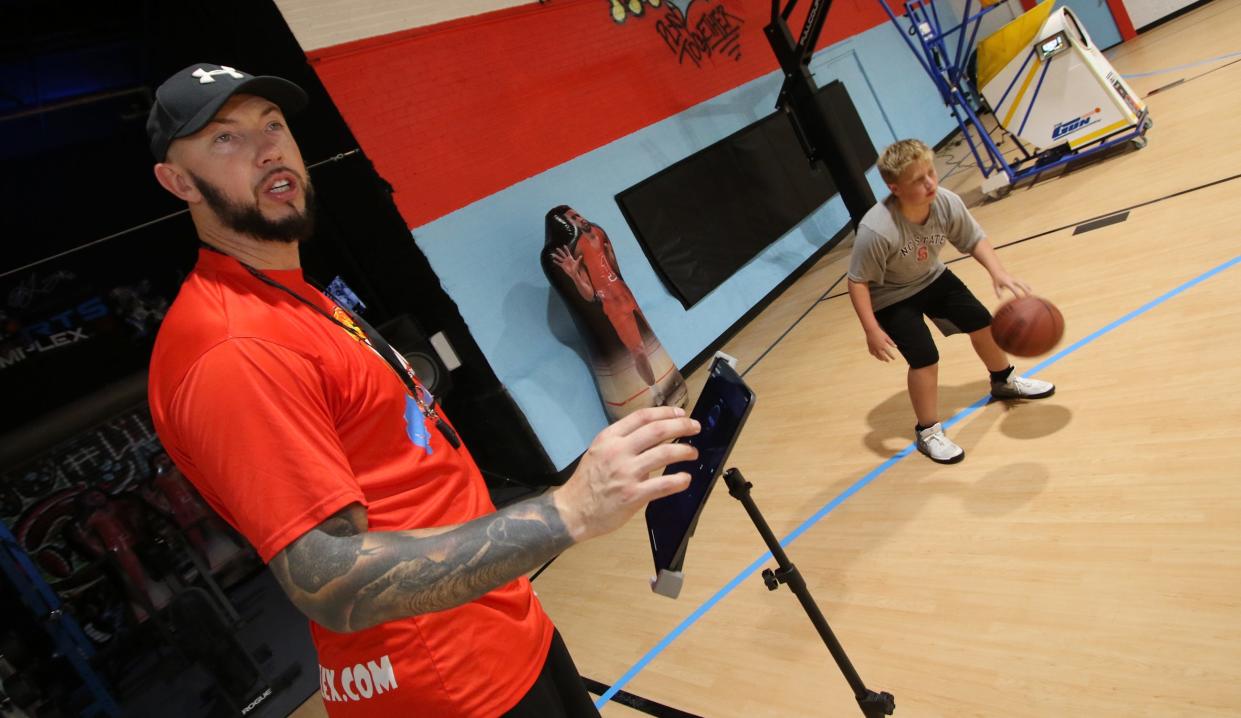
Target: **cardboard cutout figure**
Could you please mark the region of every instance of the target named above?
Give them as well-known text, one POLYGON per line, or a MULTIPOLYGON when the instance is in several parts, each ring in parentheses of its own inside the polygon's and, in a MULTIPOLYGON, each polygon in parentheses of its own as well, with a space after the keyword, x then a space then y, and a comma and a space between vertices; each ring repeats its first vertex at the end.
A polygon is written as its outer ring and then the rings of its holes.
POLYGON ((615 421, 640 408, 661 405, 685 407, 688 393, 682 377, 664 348, 651 330, 622 276, 607 233, 565 204, 548 211, 545 222, 545 243, 541 257, 543 269, 549 281, 565 301, 588 346, 591 365, 609 420, 615 421))

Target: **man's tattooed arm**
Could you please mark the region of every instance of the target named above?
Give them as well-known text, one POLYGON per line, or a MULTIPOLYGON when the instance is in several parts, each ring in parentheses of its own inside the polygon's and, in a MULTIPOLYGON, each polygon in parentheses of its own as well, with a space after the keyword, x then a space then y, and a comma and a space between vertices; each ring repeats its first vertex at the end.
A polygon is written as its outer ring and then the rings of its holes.
POLYGON ((637 410, 601 431, 586 451, 570 479, 555 490, 458 526, 406 532, 368 532, 366 510, 357 503, 345 508, 293 542, 271 561, 272 571, 294 604, 306 615, 328 629, 339 632, 357 631, 391 620, 460 606, 528 572, 573 544, 617 529, 650 501, 685 489, 691 480, 687 471, 650 477, 657 469, 697 458, 694 446, 672 441, 698 433, 700 426, 677 407, 656 407, 637 410))
POLYGON ((449 529, 402 532, 367 532, 365 509, 355 504, 331 517, 290 544, 271 561, 271 570, 293 603, 312 620, 335 632, 358 631, 394 619, 456 607, 468 602, 531 571, 574 543, 549 493, 449 529))

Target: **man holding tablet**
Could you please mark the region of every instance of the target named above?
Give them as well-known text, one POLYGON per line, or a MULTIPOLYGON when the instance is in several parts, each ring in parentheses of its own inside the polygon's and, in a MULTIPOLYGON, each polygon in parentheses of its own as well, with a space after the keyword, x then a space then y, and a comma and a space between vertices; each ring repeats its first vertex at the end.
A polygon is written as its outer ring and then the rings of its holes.
POLYGON ((703 508, 754 404, 755 396, 725 358, 717 357, 711 366, 707 381, 691 415, 701 426, 701 432, 681 441, 697 448, 698 458, 666 467, 667 474, 689 473, 691 480, 687 490, 650 502, 645 513, 656 573, 652 581, 652 591, 676 599, 684 579, 681 571, 688 542, 703 508))
POLYGON ((524 576, 571 545, 617 529, 650 500, 685 488, 689 475, 649 476, 661 467, 695 458, 692 446, 664 442, 696 433, 697 427, 678 407, 643 408, 599 433, 564 486, 496 511, 477 466, 441 409, 401 358, 361 317, 336 304, 303 277, 298 245, 313 233, 314 188, 286 118, 308 103, 304 90, 281 78, 250 75, 230 66, 194 63, 158 88, 147 124, 156 180, 186 204, 201 244, 198 260, 162 324, 150 364, 148 394, 154 427, 173 461, 218 514, 252 543, 294 605, 310 619, 321 671, 321 693, 331 718, 422 716, 598 716, 559 637, 524 576))

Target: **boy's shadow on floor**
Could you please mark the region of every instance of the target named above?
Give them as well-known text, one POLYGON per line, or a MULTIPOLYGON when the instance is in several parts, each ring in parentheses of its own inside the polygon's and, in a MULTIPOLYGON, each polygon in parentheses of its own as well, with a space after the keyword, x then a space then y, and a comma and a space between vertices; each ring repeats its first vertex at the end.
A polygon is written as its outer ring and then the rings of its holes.
MULTIPOLYGON (((998 422, 1001 433, 1013 439, 1036 439, 1048 436, 1061 430, 1071 421, 1072 415, 1068 409, 1055 403, 1055 396, 1043 400, 1025 401, 990 402, 1002 405, 1003 411, 980 410, 967 424, 965 434, 975 440, 967 442, 965 438, 953 439, 968 452, 972 444, 998 422)), ((870 429, 863 441, 867 448, 878 456, 887 460, 913 442, 915 420, 907 391, 901 390, 876 406, 866 415, 870 429)), ((939 403, 941 421, 945 421, 989 394, 989 383, 984 380, 954 386, 940 385, 939 403)), ((953 429, 948 429, 949 436, 953 436, 953 429)))
MULTIPOLYGON (((1012 439, 1038 439, 1058 432, 1071 422, 1071 412, 1052 397, 1036 401, 994 402, 1001 406, 983 408, 962 425, 953 427, 948 432, 967 452, 966 464, 942 467, 918 455, 907 457, 909 462, 923 462, 912 472, 917 482, 884 494, 880 510, 874 505, 844 505, 834 521, 821 521, 811 528, 817 546, 845 546, 849 547, 806 574, 807 583, 828 611, 847 616, 851 606, 859 602, 855 595, 870 589, 859 589, 844 579, 850 563, 872 561, 878 549, 898 535, 934 500, 946 496, 956 497, 967 512, 983 519, 1000 519, 1026 506, 1045 490, 1052 478, 1048 467, 1038 461, 1038 448, 1031 448, 1027 455, 982 472, 970 468, 968 454, 993 428, 1012 439), (860 514, 846 516, 856 507, 860 514)), ((912 443, 914 418, 906 391, 899 391, 872 409, 866 417, 870 430, 864 439, 865 445, 883 460, 890 459, 912 443)), ((944 421, 989 395, 990 384, 984 380, 956 386, 940 386, 939 405, 944 421)), ((802 510, 828 506, 869 473, 869 468, 835 479, 807 498, 802 510)), ((772 632, 785 629, 783 619, 774 612, 761 625, 772 632)), ((916 604, 918 599, 906 595, 891 598, 894 609, 916 604)), ((875 601, 874 593, 867 595, 864 601, 875 601)))

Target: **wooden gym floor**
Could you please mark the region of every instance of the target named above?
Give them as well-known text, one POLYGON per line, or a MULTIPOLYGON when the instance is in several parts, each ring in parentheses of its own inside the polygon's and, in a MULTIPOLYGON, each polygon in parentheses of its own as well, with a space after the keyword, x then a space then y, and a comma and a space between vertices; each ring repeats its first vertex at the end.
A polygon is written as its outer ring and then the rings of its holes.
MULTIPOLYGON (((987 392, 986 373, 963 337, 940 341, 941 418, 962 417, 947 432, 968 452, 964 463, 942 467, 909 450, 914 421, 905 391, 905 366, 871 358, 843 287, 849 243, 832 251, 723 348, 745 369, 776 344, 746 376, 759 400, 731 460, 754 484, 754 498, 779 537, 803 529, 787 549, 868 687, 894 693, 899 717, 1005 716, 1011 718, 1241 716, 1241 240, 1241 62, 1233 58, 1131 81, 1139 95, 1184 80, 1147 97, 1154 123, 1147 146, 1042 179, 998 201, 982 201, 976 170, 953 168, 968 153, 963 145, 942 150, 944 184, 966 197, 1009 270, 1059 306, 1067 321, 1065 342, 1038 375, 1058 384, 1055 397, 1022 405, 978 404, 987 392), (1074 225, 1127 209, 1128 220, 1075 236, 1074 225)), ((651 594, 646 585, 651 562, 641 514, 619 532, 565 552, 533 584, 586 677, 677 709, 708 717, 861 716, 848 687, 794 596, 785 587, 768 593, 754 568, 766 547, 721 480, 709 502, 687 554, 685 587, 676 601, 651 594)), ((1241 2, 1219 0, 1169 22, 1108 53, 1119 72, 1132 75, 1241 51, 1241 2)), ((969 259, 949 265, 993 309, 999 304, 981 266, 969 259)), ((612 701, 603 716, 644 715, 612 701)), ((317 696, 297 716, 323 715, 317 696)), ((690 378, 692 398, 702 383, 700 372, 690 378)), ((1018 371, 1029 371, 1039 360, 1017 361, 1018 371)))

